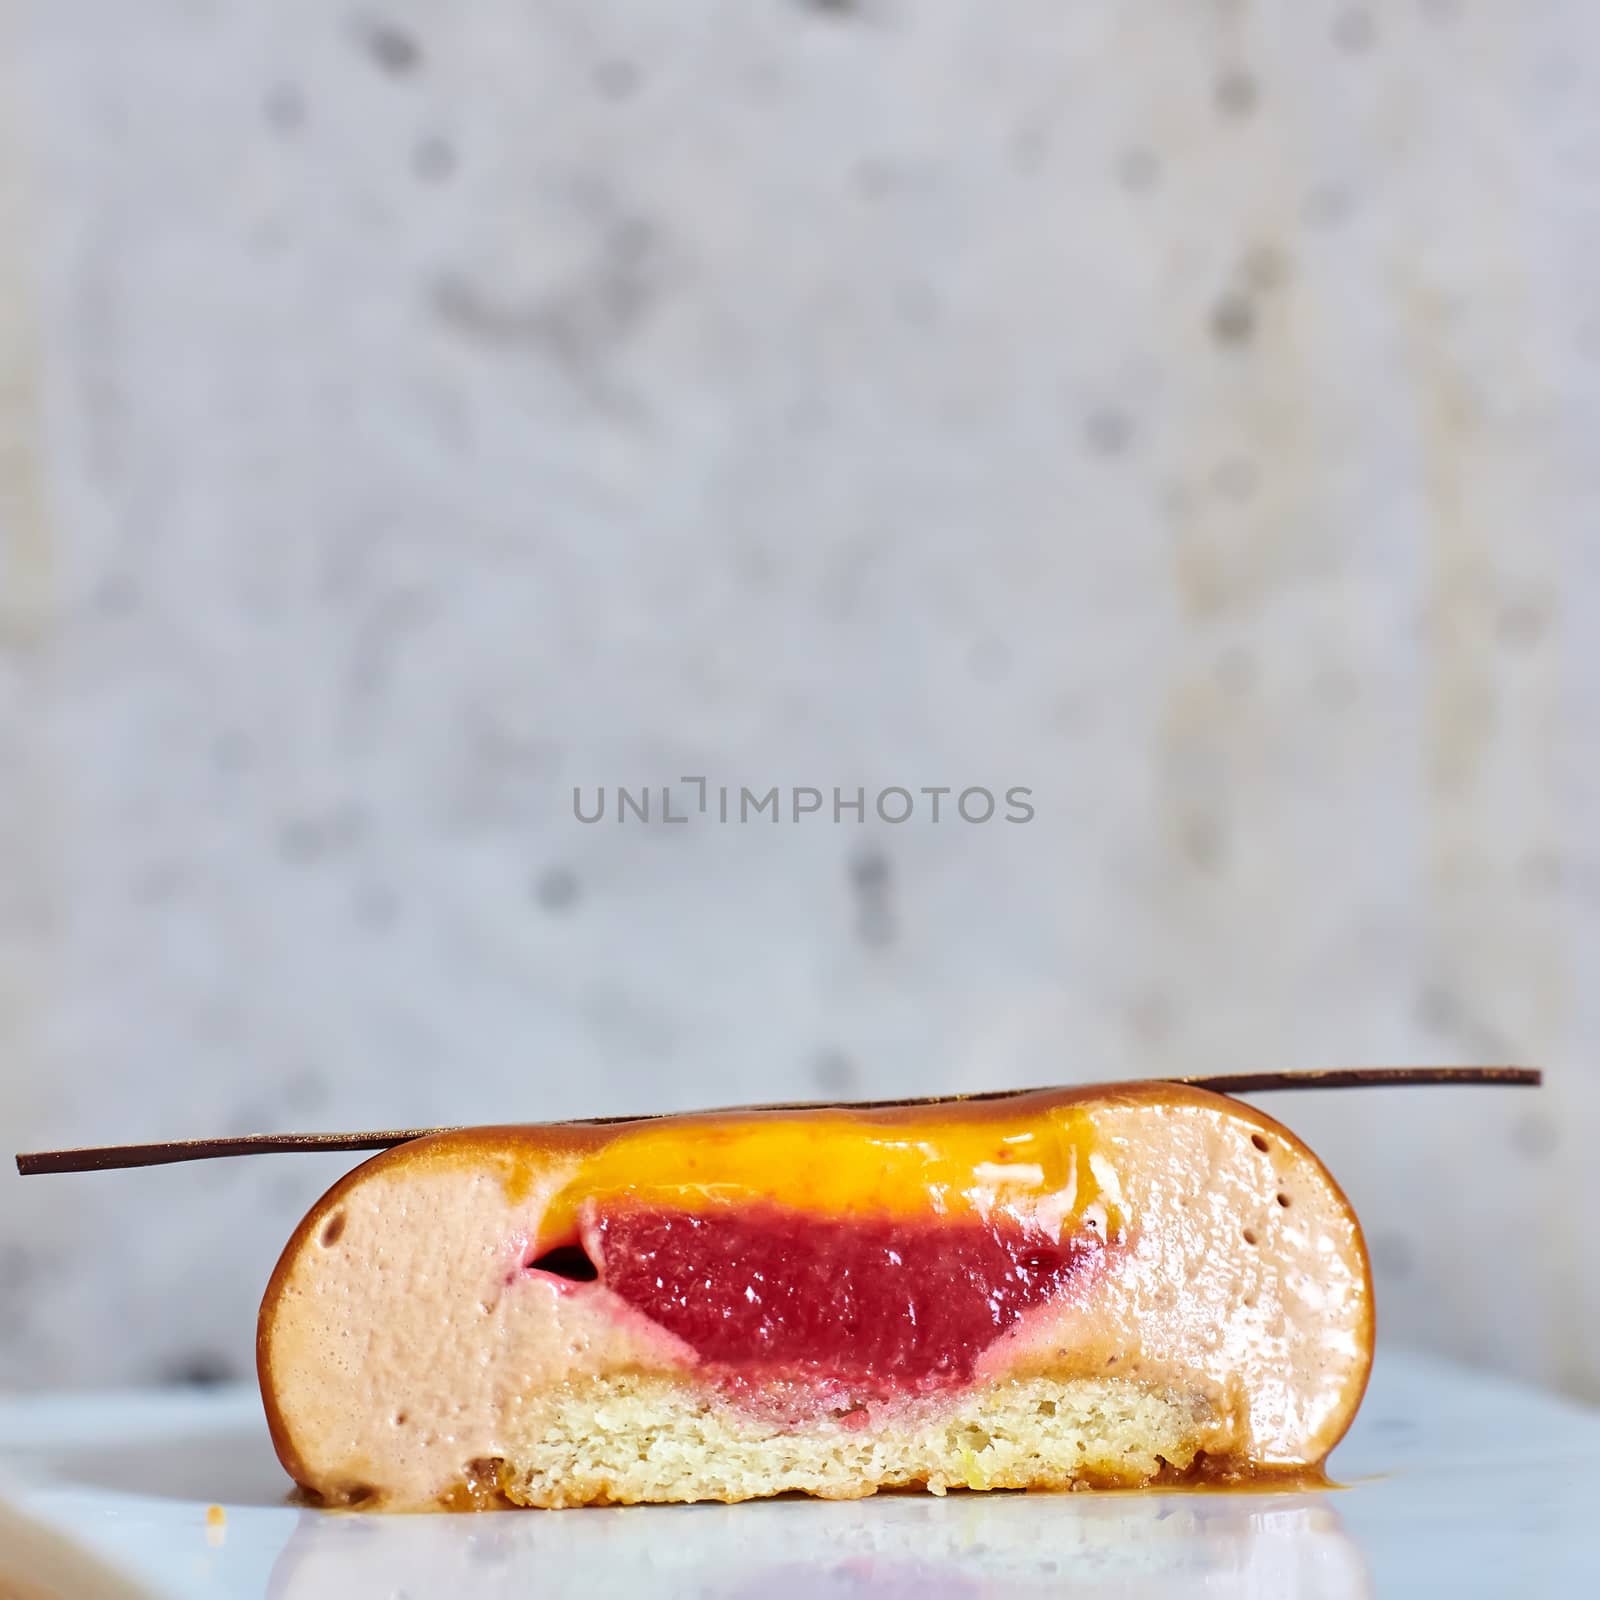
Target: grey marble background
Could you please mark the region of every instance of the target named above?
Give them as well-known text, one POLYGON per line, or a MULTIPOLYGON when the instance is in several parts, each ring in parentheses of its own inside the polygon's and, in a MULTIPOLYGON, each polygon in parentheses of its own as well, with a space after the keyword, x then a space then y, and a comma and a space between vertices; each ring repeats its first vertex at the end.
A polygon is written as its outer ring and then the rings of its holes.
MULTIPOLYGON (((1278 1103, 1345 1180, 1370 1229, 1385 1332, 1600 1397, 1600 1262, 1589 1177, 1598 1117, 1600 609, 1600 10, 1582 0, 1394 0, 1384 4, 887 0, 634 1, 0 0, 0 1119, 5 1148, 292 1127, 521 1119, 795 1095, 888 1093, 1268 1066, 1524 1059, 1551 1069, 1543 1095, 1415 1093, 1278 1103), (715 784, 1031 786, 1031 824, 579 825, 570 791, 700 774, 715 784)), ((256 1299, 290 1226, 344 1163, 285 1158, 77 1179, 0 1180, 0 1384, 204 1379, 248 1370, 256 1299)))

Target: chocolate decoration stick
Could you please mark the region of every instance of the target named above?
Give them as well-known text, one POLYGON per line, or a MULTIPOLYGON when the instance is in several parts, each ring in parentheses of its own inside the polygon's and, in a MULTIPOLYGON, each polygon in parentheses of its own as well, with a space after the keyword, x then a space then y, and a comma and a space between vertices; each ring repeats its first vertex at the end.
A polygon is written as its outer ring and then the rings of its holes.
MULTIPOLYGON (((122 1169, 253 1154, 328 1151, 363 1152, 389 1148, 418 1138, 458 1130, 442 1127, 384 1131, 271 1134, 82 1148, 17 1154, 18 1173, 28 1175, 122 1169)), ((1230 1094, 1338 1088, 1465 1085, 1538 1087, 1542 1082, 1541 1070, 1493 1065, 1489 1067, 1378 1067, 1207 1075, 1160 1080, 1230 1094)), ((751 1112, 829 1108, 876 1109, 1003 1100, 1041 1091, 1037 1087, 893 1100, 853 1102, 788 1102, 718 1109, 751 1112)), ((603 1125, 651 1118, 611 1116, 564 1120, 570 1125, 603 1125)))
POLYGON ((1492 1086, 1540 1087, 1544 1076, 1540 1069, 1505 1066, 1475 1067, 1379 1067, 1336 1069, 1313 1069, 1284 1072, 1244 1073, 1178 1078, 1172 1081, 1221 1093, 1236 1094, 1295 1089, 1470 1084, 1492 1086))
POLYGON ((69 1149, 17 1154, 17 1170, 23 1175, 93 1171, 141 1167, 252 1154, 327 1151, 377 1151, 447 1130, 439 1128, 343 1133, 262 1134, 69 1149))

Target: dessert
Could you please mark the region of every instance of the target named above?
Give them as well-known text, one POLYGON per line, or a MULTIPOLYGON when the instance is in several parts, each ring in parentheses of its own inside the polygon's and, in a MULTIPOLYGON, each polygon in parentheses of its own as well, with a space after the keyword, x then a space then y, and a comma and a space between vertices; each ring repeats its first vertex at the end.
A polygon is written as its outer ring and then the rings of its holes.
POLYGON ((748 1498, 795 1490, 844 1499, 886 1488, 1108 1487, 1317 1469, 1348 1426, 1367 1382, 1372 1331, 1370 1274, 1360 1228, 1338 1187, 1298 1138, 1251 1106, 1195 1088, 1153 1082, 950 1104, 731 1112, 611 1124, 468 1129, 415 1140, 382 1153, 341 1180, 313 1207, 288 1244, 262 1302, 257 1355, 269 1427, 286 1470, 323 1504, 404 1509, 748 1498))

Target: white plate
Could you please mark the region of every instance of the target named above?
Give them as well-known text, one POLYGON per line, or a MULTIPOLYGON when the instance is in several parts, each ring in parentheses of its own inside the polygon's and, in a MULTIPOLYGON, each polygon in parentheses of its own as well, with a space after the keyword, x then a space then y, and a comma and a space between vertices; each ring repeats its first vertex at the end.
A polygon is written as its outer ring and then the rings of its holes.
POLYGON ((1534 1391, 1409 1355, 1384 1352, 1358 1423, 1332 1462, 1345 1490, 1316 1494, 896 1495, 849 1503, 808 1502, 442 1516, 329 1515, 289 1505, 254 1393, 23 1397, 0 1402, 0 1579, 29 1576, 77 1599, 119 1592, 118 1577, 156 1595, 324 1600, 685 1595, 801 1600, 844 1595, 941 1600, 1034 1596, 1335 1597, 1439 1595, 1600 1596, 1600 1415, 1534 1391), (224 1526, 207 1527, 207 1505, 224 1507, 224 1526))

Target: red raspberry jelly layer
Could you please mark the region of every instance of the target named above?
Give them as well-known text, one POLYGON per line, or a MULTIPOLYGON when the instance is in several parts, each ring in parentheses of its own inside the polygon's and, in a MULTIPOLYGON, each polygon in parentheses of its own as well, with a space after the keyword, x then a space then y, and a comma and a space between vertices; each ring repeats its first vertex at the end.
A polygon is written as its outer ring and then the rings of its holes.
POLYGON ((781 1368, 818 1378, 854 1380, 921 1389, 968 1382, 981 1352, 1029 1310, 1063 1291, 1100 1248, 1096 1242, 1061 1240, 1009 1220, 990 1223, 826 1218, 766 1206, 696 1212, 633 1208, 594 1218, 585 1234, 605 1286, 689 1345, 706 1361, 737 1370, 781 1368))

